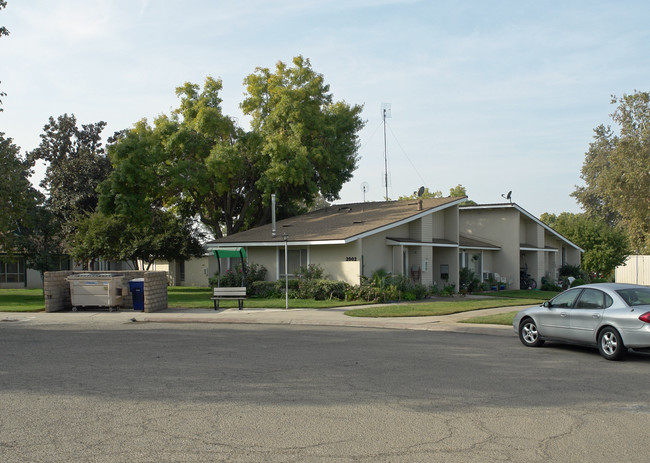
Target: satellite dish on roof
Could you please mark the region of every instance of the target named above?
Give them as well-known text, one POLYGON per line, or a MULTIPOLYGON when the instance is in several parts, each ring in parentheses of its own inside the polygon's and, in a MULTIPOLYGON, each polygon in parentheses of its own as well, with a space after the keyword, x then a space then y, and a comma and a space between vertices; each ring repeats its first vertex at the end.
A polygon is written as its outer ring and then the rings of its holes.
POLYGON ((417 194, 418 198, 421 198, 423 195, 426 187, 422 186, 418 189, 417 194))
POLYGON ((369 190, 369 186, 368 182, 365 182, 365 181, 361 183, 361 191, 363 192, 364 198, 364 203, 366 200, 365 195, 369 190))
POLYGON ((502 194, 501 196, 506 199, 511 203, 512 203, 511 197, 512 193, 512 191, 509 191, 507 194, 507 195, 502 194))

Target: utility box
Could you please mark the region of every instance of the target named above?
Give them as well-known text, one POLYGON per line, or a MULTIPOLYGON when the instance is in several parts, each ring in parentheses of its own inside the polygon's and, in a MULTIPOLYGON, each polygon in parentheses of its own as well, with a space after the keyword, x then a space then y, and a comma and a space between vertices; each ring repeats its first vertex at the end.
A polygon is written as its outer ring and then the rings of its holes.
POLYGON ((111 274, 97 274, 84 273, 71 275, 66 278, 70 285, 70 290, 72 310, 75 311, 80 307, 108 307, 110 311, 122 305, 124 280, 123 276, 111 274))

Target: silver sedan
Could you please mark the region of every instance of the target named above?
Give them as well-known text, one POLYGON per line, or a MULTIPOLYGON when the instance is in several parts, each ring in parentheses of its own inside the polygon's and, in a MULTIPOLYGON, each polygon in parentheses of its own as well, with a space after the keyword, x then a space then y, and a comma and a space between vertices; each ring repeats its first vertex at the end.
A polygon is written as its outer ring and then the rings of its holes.
POLYGON ((650 288, 643 286, 612 283, 598 283, 571 288, 539 306, 522 310, 514 318, 513 327, 523 344, 530 347, 539 347, 547 340, 562 341, 597 346, 603 357, 609 360, 618 360, 624 356, 628 348, 650 351, 650 288))

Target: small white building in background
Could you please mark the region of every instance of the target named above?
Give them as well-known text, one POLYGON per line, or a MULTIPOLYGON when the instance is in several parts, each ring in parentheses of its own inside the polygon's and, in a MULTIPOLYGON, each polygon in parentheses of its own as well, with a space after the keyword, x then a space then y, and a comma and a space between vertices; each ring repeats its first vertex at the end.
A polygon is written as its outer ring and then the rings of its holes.
MULTIPOLYGON (((27 267, 25 256, 18 254, 11 259, 4 253, 0 253, 0 289, 36 289, 43 288, 43 284, 42 277, 40 272, 31 268, 27 267)), ((70 259, 66 256, 61 256, 58 260, 56 270, 70 270, 70 259)))
POLYGON ((620 283, 638 284, 641 285, 650 286, 650 255, 633 255, 628 257, 623 265, 616 267, 615 272, 615 282, 620 283))
POLYGON ((204 256, 187 260, 179 260, 170 262, 164 261, 156 261, 149 270, 154 271, 166 271, 168 276, 168 285, 173 286, 200 287, 209 287, 209 278, 213 277, 218 271, 218 263, 212 252, 207 252, 204 256))

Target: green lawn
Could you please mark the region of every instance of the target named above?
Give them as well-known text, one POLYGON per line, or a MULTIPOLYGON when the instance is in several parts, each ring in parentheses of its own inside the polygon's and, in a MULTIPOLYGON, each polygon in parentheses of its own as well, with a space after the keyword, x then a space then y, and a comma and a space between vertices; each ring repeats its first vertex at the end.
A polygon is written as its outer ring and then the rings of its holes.
MULTIPOLYGON (((451 298, 447 301, 441 301, 400 304, 349 310, 346 315, 362 317, 389 317, 443 315, 480 309, 519 305, 534 305, 553 296, 557 293, 537 291, 501 291, 484 295, 497 296, 481 300, 458 298, 451 298)), ((35 312, 44 310, 43 293, 41 289, 1 289, 0 294, 0 312, 35 312)), ((210 299, 212 292, 211 288, 197 287, 169 287, 168 292, 168 303, 170 308, 213 308, 213 303, 210 299)), ((325 308, 366 305, 366 301, 322 301, 289 299, 289 308, 325 308)), ((254 308, 285 308, 285 299, 262 299, 250 298, 245 301, 245 307, 254 308)), ((222 301, 219 307, 232 308, 237 307, 237 301, 222 301)))
POLYGON ((44 310, 44 306, 43 289, 0 289, 0 312, 36 312, 44 310))
POLYGON ((552 291, 530 290, 506 290, 502 291, 494 291, 488 292, 476 293, 477 295, 494 297, 503 298, 520 298, 533 299, 539 301, 545 301, 550 299, 554 297, 560 293, 552 291))
POLYGON ((345 315, 360 317, 401 317, 434 316, 446 315, 463 312, 483 309, 523 305, 537 305, 540 301, 536 299, 495 298, 477 299, 450 298, 449 300, 403 304, 395 304, 383 306, 348 310, 345 315))
MULTIPOLYGON (((170 287, 168 290, 168 306, 171 308, 213 308, 214 304, 211 298, 213 293, 211 288, 197 287, 170 287)), ((322 308, 343 307, 353 305, 364 305, 368 302, 362 301, 357 301, 349 302, 337 300, 289 299, 289 308, 322 308)), ((285 298, 267 299, 248 298, 244 302, 244 308, 286 308, 286 302, 285 298)), ((237 300, 233 301, 220 301, 220 308, 233 308, 237 307, 237 300)))
MULTIPOLYGON (((171 308, 209 308, 213 305, 210 299, 212 295, 212 291, 210 288, 198 287, 168 287, 168 306, 171 308)), ((236 300, 234 304, 236 307, 236 300)))
POLYGON ((468 319, 460 321, 460 323, 479 324, 488 324, 505 325, 512 326, 514 318, 518 311, 514 311, 512 312, 482 316, 475 317, 468 319))
MULTIPOLYGON (((0 312, 36 312, 44 310, 43 289, 0 289, 0 312)), ((197 287, 169 287, 168 292, 168 307, 173 308, 213 308, 213 301, 211 301, 212 292, 211 288, 197 287)), ((336 300, 330 301, 302 300, 289 299, 289 308, 322 308, 341 307, 353 305, 363 305, 368 303, 364 301, 347 302, 336 300)), ((250 298, 245 300, 244 307, 253 308, 284 308, 286 303, 284 298, 278 299, 262 299, 250 298)), ((237 308, 237 301, 220 301, 220 308, 237 308)))

